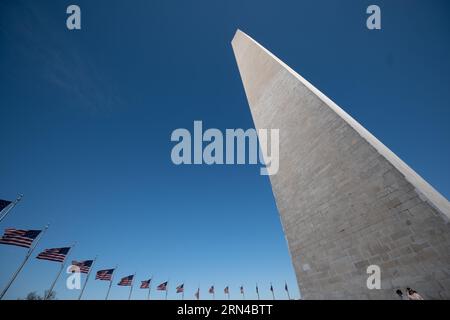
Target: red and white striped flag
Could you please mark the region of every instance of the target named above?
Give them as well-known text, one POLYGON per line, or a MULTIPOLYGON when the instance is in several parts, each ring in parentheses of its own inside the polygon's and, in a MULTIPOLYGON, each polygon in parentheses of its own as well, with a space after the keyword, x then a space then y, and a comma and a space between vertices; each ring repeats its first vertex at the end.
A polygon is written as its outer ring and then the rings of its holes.
POLYGON ((167 285, 168 283, 167 281, 163 283, 161 283, 161 284, 157 286, 157 290, 164 291, 168 290, 167 289, 167 285))
POLYGON ((119 281, 118 285, 121 286, 131 286, 133 281, 134 275, 131 275, 124 277, 119 281))
MULTIPOLYGON (((89 273, 89 271, 93 263, 93 260, 86 260, 84 261, 72 261, 72 266, 77 267, 79 268, 79 272, 81 273, 85 273, 85 274, 89 273)), ((77 270, 77 268, 73 268, 72 272, 76 272, 77 270)))
POLYGON ((113 273, 115 269, 106 269, 104 270, 99 270, 96 275, 96 278, 94 279, 109 281, 111 281, 113 273))
POLYGON ((37 259, 52 261, 57 262, 64 262, 65 259, 67 255, 71 248, 72 247, 64 247, 62 248, 56 248, 46 249, 42 252, 38 254, 37 259))
POLYGON ((30 248, 32 243, 41 232, 41 230, 21 230, 19 229, 9 228, 5 230, 3 235, 0 239, 0 244, 20 246, 21 247, 30 248))
POLYGON ((148 289, 150 285, 151 279, 143 281, 141 281, 141 285, 140 288, 143 289, 148 289))
POLYGON ((176 287, 176 293, 180 293, 184 292, 184 284, 182 284, 176 287))

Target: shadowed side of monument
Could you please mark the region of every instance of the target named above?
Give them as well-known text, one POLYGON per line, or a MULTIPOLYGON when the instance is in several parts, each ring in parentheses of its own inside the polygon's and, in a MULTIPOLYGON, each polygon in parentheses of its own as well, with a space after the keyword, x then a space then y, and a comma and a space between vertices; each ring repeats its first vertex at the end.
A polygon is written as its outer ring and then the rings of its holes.
POLYGON ((450 299, 450 205, 448 201, 349 115, 289 67, 244 33, 238 30, 232 42, 233 48, 256 129, 280 129, 280 157, 278 174, 269 176, 302 295, 304 299, 396 299, 395 289, 412 287, 429 299, 450 299), (367 268, 371 265, 378 265, 381 271, 381 289, 368 289, 367 284, 367 268))

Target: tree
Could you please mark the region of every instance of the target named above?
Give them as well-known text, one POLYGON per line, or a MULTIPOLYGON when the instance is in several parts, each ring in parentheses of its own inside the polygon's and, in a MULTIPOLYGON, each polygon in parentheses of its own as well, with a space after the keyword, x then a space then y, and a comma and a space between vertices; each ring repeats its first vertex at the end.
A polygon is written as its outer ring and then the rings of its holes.
POLYGON ((42 296, 41 298, 36 292, 30 292, 25 298, 25 300, 42 300, 42 296))
MULTIPOLYGON (((35 291, 28 293, 24 300, 44 300, 44 297, 48 295, 46 294, 50 291, 46 290, 43 296, 38 295, 35 291)), ((57 292, 53 291, 49 294, 49 296, 47 300, 56 300, 56 293, 57 292)))

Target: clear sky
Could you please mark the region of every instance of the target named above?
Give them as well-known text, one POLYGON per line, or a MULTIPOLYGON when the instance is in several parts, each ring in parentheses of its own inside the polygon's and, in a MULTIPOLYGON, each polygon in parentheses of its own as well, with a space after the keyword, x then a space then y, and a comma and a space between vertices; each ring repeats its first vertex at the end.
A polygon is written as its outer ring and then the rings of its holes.
MULTIPOLYGON (((206 291, 213 283, 217 289, 216 298, 223 298, 223 288, 229 284, 232 298, 239 298, 239 285, 245 285, 247 298, 256 298, 255 283, 259 283, 262 298, 270 298, 269 283, 273 281, 276 297, 285 298, 283 287, 286 279, 293 297, 300 297, 268 177, 259 175, 259 165, 174 166, 170 158, 170 133, 177 128, 192 128, 194 120, 202 120, 205 128, 252 128, 253 124, 230 43, 237 27, 249 34, 342 107, 449 199, 450 193, 450 90, 450 6, 447 1, 305 1, 155 0, 149 1, 75 0, 31 1, 5 0, 0 2, 0 198, 13 199, 20 191, 25 198, 1 224, 0 228, 40 228, 50 222, 50 228, 35 251, 77 243, 69 259, 87 259, 99 255, 95 269, 118 266, 116 279, 136 272, 138 281, 153 275, 156 283, 169 280, 169 298, 178 299, 172 288, 185 281, 186 298, 191 298, 199 284, 202 298, 210 298, 206 291), (366 7, 377 3, 382 9, 382 31, 370 31, 365 27, 366 7), (82 12, 82 31, 68 31, 66 27, 66 7, 78 3, 82 12)), ((41 293, 49 287, 58 270, 59 264, 37 260, 32 257, 6 296, 11 299, 23 297, 30 291, 41 293)), ((1 245, 0 250, 0 288, 4 286, 25 255, 26 249, 1 245)), ((85 293, 85 299, 104 299, 107 282, 94 281, 92 276, 85 293)), ((56 286, 58 298, 74 299, 79 292, 66 290, 64 274, 56 286)), ((128 289, 113 285, 111 299, 127 299, 128 289)), ((133 299, 146 298, 144 290, 135 289, 133 299)), ((163 298, 165 294, 155 293, 152 297, 163 298)))

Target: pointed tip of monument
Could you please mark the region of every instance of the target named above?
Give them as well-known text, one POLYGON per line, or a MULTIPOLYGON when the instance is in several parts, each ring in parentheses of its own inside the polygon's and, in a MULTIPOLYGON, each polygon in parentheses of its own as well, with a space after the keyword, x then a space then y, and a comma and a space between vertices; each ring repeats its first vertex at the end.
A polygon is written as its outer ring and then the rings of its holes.
POLYGON ((450 218, 450 202, 397 156, 358 122, 328 97, 289 66, 250 36, 242 31, 238 27, 231 42, 236 59, 243 81, 249 103, 261 94, 261 80, 263 73, 272 74, 276 68, 269 70, 271 66, 278 65, 298 80, 308 90, 318 98, 351 127, 381 155, 401 173, 421 194, 425 196, 430 204, 444 214, 445 218, 450 218))
POLYGON ((235 37, 237 34, 244 34, 244 33, 241 29, 237 28, 235 33, 235 37))
POLYGON ((243 31, 241 29, 237 28, 233 37, 231 41, 231 44, 234 50, 238 47, 243 43, 248 43, 249 41, 255 43, 259 45, 258 43, 247 34, 243 31))
POLYGON ((245 37, 249 37, 246 33, 241 30, 242 29, 237 28, 234 35, 232 41, 231 39, 231 43, 235 42, 238 38, 245 36, 245 37))
POLYGON ((236 29, 235 33, 231 41, 232 44, 238 36, 243 33, 239 28, 237 29, 236 29))

